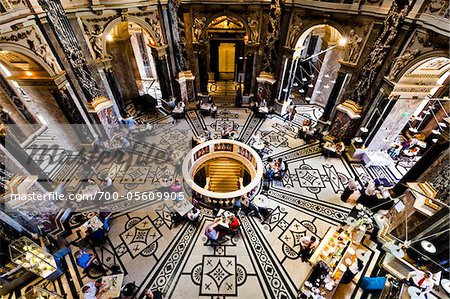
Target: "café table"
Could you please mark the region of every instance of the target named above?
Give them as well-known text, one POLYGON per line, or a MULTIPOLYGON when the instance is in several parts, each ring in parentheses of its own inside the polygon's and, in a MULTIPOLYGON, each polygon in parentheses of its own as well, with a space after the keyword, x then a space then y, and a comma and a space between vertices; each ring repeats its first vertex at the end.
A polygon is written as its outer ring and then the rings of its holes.
POLYGON ((253 204, 254 204, 259 207, 263 208, 267 208, 268 200, 267 196, 266 196, 262 194, 258 194, 260 195, 256 195, 253 200, 253 204))
POLYGON ((191 202, 185 199, 182 200, 176 201, 175 200, 173 207, 172 207, 180 216, 184 216, 194 207, 191 202))
POLYGON ((107 290, 106 292, 102 294, 101 298, 119 298, 121 294, 121 290, 124 278, 124 274, 116 274, 114 275, 106 276, 102 277, 102 283, 106 283, 107 285, 107 290))
POLYGON ((221 220, 217 224, 226 228, 229 228, 229 224, 228 221, 229 217, 233 214, 230 212, 222 209, 221 208, 217 214, 216 219, 216 220, 219 219, 221 220))
POLYGON ((99 192, 101 191, 100 187, 96 184, 86 186, 84 189, 81 190, 82 195, 87 197, 88 196, 94 196, 99 192))
POLYGON ((81 233, 85 236, 87 235, 87 231, 89 227, 90 228, 94 231, 95 231, 102 228, 103 226, 103 224, 96 215, 84 223, 80 228, 81 233))
POLYGON ((335 145, 330 142, 329 143, 328 141, 323 144, 323 149, 324 149, 331 152, 335 153, 336 152, 336 148, 335 145))
POLYGON ((412 299, 424 299, 426 298, 422 291, 418 288, 414 286, 409 286, 407 291, 409 295, 412 299))
POLYGON ((254 148, 257 150, 261 150, 264 149, 265 146, 263 145, 265 144, 259 141, 257 141, 253 143, 252 146, 254 148))

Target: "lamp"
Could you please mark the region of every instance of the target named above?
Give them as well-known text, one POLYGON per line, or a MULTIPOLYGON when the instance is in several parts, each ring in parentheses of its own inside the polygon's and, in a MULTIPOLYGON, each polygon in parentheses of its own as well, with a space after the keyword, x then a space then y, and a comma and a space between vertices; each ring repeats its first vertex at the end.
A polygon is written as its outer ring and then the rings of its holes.
POLYGON ((345 37, 343 37, 338 41, 338 45, 342 47, 345 46, 346 46, 346 45, 348 41, 349 40, 345 37))
POLYGON ((435 246, 430 242, 426 240, 424 240, 420 242, 421 245, 424 250, 428 252, 434 254, 432 253, 436 253, 436 251, 437 251, 435 246))
POLYGON ((314 86, 310 83, 309 85, 308 83, 308 87, 311 88, 314 86))
POLYGON ((300 89, 299 91, 300 93, 304 93, 306 91, 304 89, 300 89))

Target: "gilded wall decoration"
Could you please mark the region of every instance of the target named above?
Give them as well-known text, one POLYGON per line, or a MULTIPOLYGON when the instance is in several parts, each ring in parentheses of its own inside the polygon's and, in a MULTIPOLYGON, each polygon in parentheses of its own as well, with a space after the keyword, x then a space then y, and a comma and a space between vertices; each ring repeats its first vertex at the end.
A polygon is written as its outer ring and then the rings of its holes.
POLYGON ((447 0, 431 0, 428 5, 425 11, 428 13, 435 15, 441 16, 445 15, 445 12, 448 11, 449 5, 449 1, 447 0))
POLYGON ((151 33, 153 34, 152 38, 154 38, 157 45, 160 46, 166 44, 165 40, 164 39, 163 30, 162 30, 160 18, 158 13, 157 10, 151 10, 149 11, 133 13, 129 13, 130 16, 134 16, 138 17, 143 18, 145 22, 149 25, 152 31, 151 33))
POLYGON ((15 45, 24 47, 30 50, 39 56, 56 74, 62 71, 58 64, 55 57, 47 43, 41 34, 37 30, 35 27, 27 27, 25 28, 20 28, 21 31, 13 33, 8 33, 0 36, 0 42, 10 42, 15 45))

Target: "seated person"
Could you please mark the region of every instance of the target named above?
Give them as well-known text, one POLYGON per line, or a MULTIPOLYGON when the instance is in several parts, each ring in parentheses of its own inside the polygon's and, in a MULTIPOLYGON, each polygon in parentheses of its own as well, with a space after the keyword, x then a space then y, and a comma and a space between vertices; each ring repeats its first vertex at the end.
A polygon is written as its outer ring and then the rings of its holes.
POLYGON ((196 101, 196 106, 197 110, 200 110, 201 109, 202 101, 200 98, 196 101))
POLYGON ((145 295, 145 299, 164 299, 163 294, 162 292, 156 289, 150 290, 150 289, 146 291, 145 295))
POLYGON ((208 99, 207 103, 209 104, 213 104, 213 100, 211 95, 208 95, 208 99))
POLYGON ((215 221, 208 224, 205 229, 205 234, 209 240, 214 241, 216 241, 222 238, 226 233, 227 232, 222 231, 218 231, 216 228, 218 224, 218 223, 221 219, 219 218, 215 220, 215 221))
POLYGON ((251 140, 250 144, 257 143, 255 142, 260 142, 260 135, 259 131, 257 131, 251 136, 251 140))
POLYGON ((302 258, 303 263, 304 262, 311 257, 312 254, 315 248, 318 246, 319 242, 317 242, 315 236, 305 236, 300 238, 300 242, 301 248, 299 253, 302 258))
POLYGON ((428 293, 431 292, 435 283, 432 277, 433 276, 431 272, 429 271, 424 272, 422 271, 414 271, 408 275, 408 285, 417 287, 421 290, 423 295, 427 298, 428 298, 428 293))
POLYGON ((89 282, 85 284, 82 288, 82 291, 83 299, 94 299, 101 298, 103 294, 107 291, 107 287, 106 283, 102 283, 102 279, 100 279, 94 282, 89 282))
POLYGON ((194 222, 198 220, 200 215, 200 210, 198 208, 194 207, 187 213, 187 218, 192 222, 194 222))
POLYGON ((344 152, 345 148, 345 146, 343 142, 341 140, 339 143, 338 141, 335 145, 336 152, 339 156, 340 155, 344 152))
POLYGON ((94 245, 99 245, 105 242, 106 233, 104 229, 100 228, 94 231, 91 227, 88 227, 86 232, 88 241, 89 241, 94 245))
POLYGON ((238 231, 239 227, 240 227, 240 223, 238 219, 235 215, 231 215, 228 220, 229 222, 229 229, 233 231, 238 231))
POLYGON ((273 180, 274 174, 275 176, 275 171, 273 169, 271 164, 267 164, 265 175, 265 178, 270 181, 273 180))
POLYGON ((104 228, 106 232, 108 232, 110 228, 110 223, 109 225, 111 214, 112 216, 112 212, 107 209, 103 209, 98 212, 98 216, 99 220, 103 223, 103 228, 104 228))
POLYGON ((182 191, 183 188, 181 184, 178 180, 175 180, 175 181, 170 187, 171 192, 178 192, 182 191))
POLYGON ((106 192, 114 192, 115 190, 114 186, 113 188, 113 183, 111 178, 109 177, 104 177, 100 186, 103 191, 106 192))
POLYGON ((77 265, 84 269, 86 269, 90 267, 92 263, 96 256, 94 253, 88 253, 83 249, 78 251, 77 250, 74 255, 76 259, 77 265))
POLYGON ((218 111, 218 107, 214 104, 212 104, 211 109, 210 115, 213 119, 214 118, 217 116, 218 111))
POLYGON ((228 139, 229 137, 229 128, 223 128, 221 132, 221 135, 222 139, 228 139))

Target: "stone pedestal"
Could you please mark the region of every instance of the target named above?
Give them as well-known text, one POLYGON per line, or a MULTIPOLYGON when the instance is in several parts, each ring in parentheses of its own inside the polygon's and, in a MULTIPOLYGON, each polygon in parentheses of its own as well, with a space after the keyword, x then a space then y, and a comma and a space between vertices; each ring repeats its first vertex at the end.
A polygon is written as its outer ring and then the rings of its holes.
POLYGON ((269 103, 273 97, 274 96, 272 96, 274 83, 276 82, 274 75, 270 73, 265 72, 261 72, 260 74, 261 75, 256 78, 257 82, 257 91, 256 98, 258 102, 260 102, 264 99, 269 103))
POLYGON ((348 138, 348 134, 355 126, 357 122, 361 117, 361 109, 355 102, 348 100, 343 103, 338 105, 336 108, 336 113, 331 125, 330 134, 335 137, 342 140, 348 138))
POLYGON ((88 112, 94 115, 98 121, 102 126, 102 127, 105 132, 107 137, 110 138, 114 135, 114 133, 118 131, 119 127, 118 117, 115 112, 112 101, 103 96, 99 96, 92 101, 88 105, 88 112))
POLYGON ((189 71, 184 71, 179 73, 179 78, 176 80, 179 82, 181 99, 184 103, 195 101, 195 83, 194 85, 195 76, 193 76, 192 72, 188 70, 189 71))

